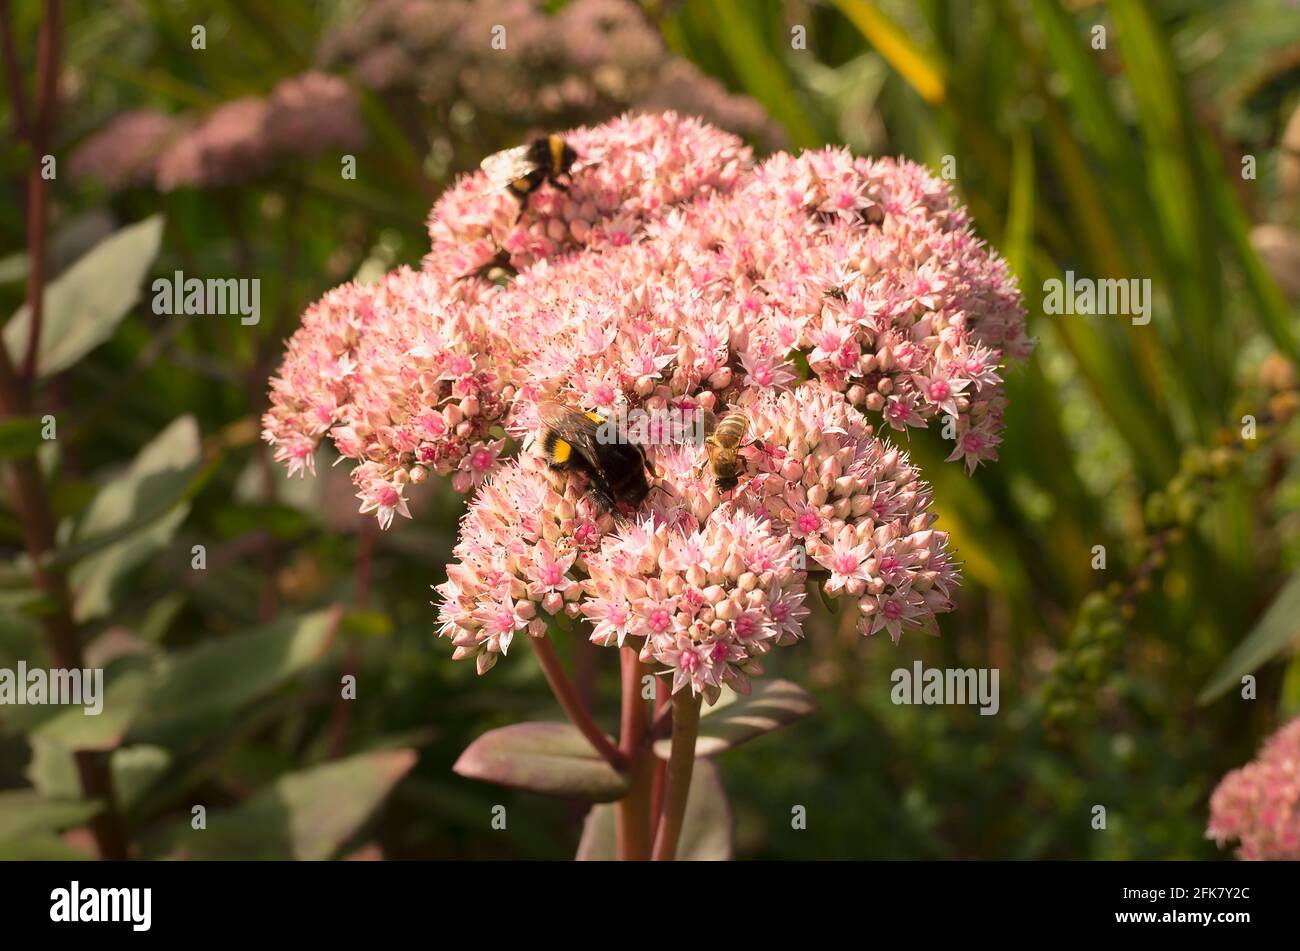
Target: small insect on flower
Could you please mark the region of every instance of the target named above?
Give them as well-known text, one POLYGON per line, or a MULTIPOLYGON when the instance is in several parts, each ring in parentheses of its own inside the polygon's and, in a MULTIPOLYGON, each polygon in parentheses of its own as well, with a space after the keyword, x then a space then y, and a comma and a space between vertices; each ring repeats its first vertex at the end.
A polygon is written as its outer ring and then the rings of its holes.
POLYGON ((499 286, 507 284, 517 276, 518 272, 513 266, 510 253, 502 248, 490 259, 478 267, 457 277, 457 281, 476 278, 488 281, 499 286))
POLYGON ((605 510, 614 511, 619 501, 635 509, 644 501, 649 491, 645 473, 646 459, 642 447, 627 439, 603 439, 599 427, 607 421, 600 415, 548 402, 539 404, 540 443, 547 462, 552 470, 559 472, 578 471, 586 477, 590 496, 605 510))
POLYGON ((482 161, 481 166, 493 186, 507 189, 520 201, 519 219, 523 216, 530 195, 545 182, 567 192, 567 186, 559 181, 559 176, 569 176, 578 158, 576 151, 558 134, 549 134, 524 145, 492 154, 482 161))
POLYGON ((740 450, 750 427, 748 415, 743 411, 733 411, 724 417, 705 441, 708 461, 720 492, 730 491, 737 485, 743 463, 740 450))

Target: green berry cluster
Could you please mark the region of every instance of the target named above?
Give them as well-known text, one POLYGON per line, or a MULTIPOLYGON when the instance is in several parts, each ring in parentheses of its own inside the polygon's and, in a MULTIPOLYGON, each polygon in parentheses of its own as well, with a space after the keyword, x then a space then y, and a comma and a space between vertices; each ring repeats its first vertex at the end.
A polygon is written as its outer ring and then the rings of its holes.
MULTIPOLYGON (((1194 446, 1184 450, 1178 470, 1163 489, 1150 493, 1144 505, 1144 532, 1138 543, 1136 560, 1124 579, 1112 582, 1102 591, 1092 592, 1084 599, 1062 651, 1045 684, 1042 697, 1044 717, 1049 729, 1056 731, 1088 709, 1088 701, 1102 688, 1114 668, 1126 626, 1135 616, 1140 598, 1152 588, 1173 549, 1213 502, 1220 485, 1241 470, 1248 453, 1257 451, 1277 437, 1300 405, 1300 395, 1294 374, 1280 372, 1274 367, 1260 374, 1264 410, 1252 418, 1254 425, 1218 431, 1213 447, 1194 446)), ((1247 419, 1244 411, 1237 419, 1247 419)))

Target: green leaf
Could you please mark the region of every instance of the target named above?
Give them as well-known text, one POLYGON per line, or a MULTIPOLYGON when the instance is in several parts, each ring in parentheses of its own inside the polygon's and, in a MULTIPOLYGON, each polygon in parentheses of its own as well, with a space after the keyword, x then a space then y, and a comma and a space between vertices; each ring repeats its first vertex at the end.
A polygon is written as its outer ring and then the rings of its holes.
POLYGON ((57 836, 47 833, 38 832, 20 838, 0 839, 0 861, 10 862, 55 861, 88 860, 91 856, 72 847, 57 836))
MULTIPOLYGON (((1118 169, 1138 161, 1121 118, 1108 93, 1102 69, 1103 60, 1097 56, 1075 22, 1064 10, 1060 0, 1031 0, 1030 6, 1039 26, 1049 62, 1064 76, 1066 93, 1087 142, 1109 168, 1118 169)), ((1128 185, 1122 179, 1114 182, 1115 187, 1128 189, 1128 185)))
POLYGON ((56 800, 45 798, 33 789, 0 792, 0 842, 37 833, 50 833, 83 824, 99 812, 101 808, 100 803, 77 800, 56 800))
POLYGON ((244 634, 208 642, 161 660, 154 675, 153 686, 142 714, 131 734, 133 740, 177 742, 202 736, 225 723, 232 714, 266 694, 291 677, 322 659, 331 643, 335 627, 334 612, 327 610, 296 618, 291 617, 244 634))
POLYGON ((825 140, 809 120, 807 108, 801 104, 791 85, 789 72, 784 63, 775 56, 765 43, 754 18, 736 0, 712 0, 701 7, 708 12, 717 42, 750 94, 767 108, 769 112, 785 129, 796 144, 803 147, 817 147, 825 140))
MULTIPOLYGON (((750 695, 744 697, 725 687, 718 701, 701 716, 696 751, 698 757, 711 756, 778 729, 816 712, 818 706, 811 696, 799 686, 785 679, 759 682, 750 695)), ((654 754, 665 760, 670 757, 671 739, 661 739, 654 744, 654 754)))
POLYGON ((117 802, 123 811, 129 810, 139 803, 152 786, 165 775, 172 765, 174 757, 170 751, 161 747, 142 744, 118 748, 112 755, 111 765, 117 802))
POLYGON ((391 617, 384 612, 375 610, 349 610, 342 616, 341 629, 348 636, 367 639, 389 637, 394 629, 391 617))
MULTIPOLYGON (((139 299, 141 284, 157 255, 163 230, 163 218, 156 215, 117 232, 98 244, 45 289, 37 368, 38 376, 45 377, 64 370, 110 337, 117 325, 139 299)), ((24 304, 11 318, 4 330, 4 342, 15 362, 21 361, 26 351, 30 328, 30 309, 24 304)))
POLYGON ((1242 676, 1252 672, 1289 646, 1300 631, 1300 572, 1291 577, 1255 626, 1210 679, 1198 698, 1199 703, 1208 703, 1233 686, 1239 684, 1242 676))
POLYGON ((299 618, 288 618, 245 634, 214 641, 162 657, 143 667, 138 663, 123 671, 115 669, 106 686, 101 714, 87 716, 81 707, 58 709, 47 707, 15 707, 10 724, 19 729, 30 729, 33 743, 53 748, 44 752, 117 749, 129 735, 132 740, 170 746, 191 744, 223 728, 234 714, 324 657, 334 632, 333 612, 323 611, 299 618))
POLYGON ((44 721, 32 731, 33 740, 44 742, 71 752, 81 750, 112 750, 120 744, 139 713, 148 703, 150 680, 147 670, 135 668, 115 677, 106 686, 102 700, 102 711, 96 715, 90 715, 80 706, 64 708, 51 718, 44 721))
POLYGON ((1017 126, 1013 136, 1012 169, 1012 182, 1003 241, 1003 251, 1009 264, 1024 286, 1028 286, 1032 268, 1031 250, 1035 209, 1035 166, 1032 139, 1025 126, 1017 126))
POLYGON ((10 460, 24 458, 34 454, 43 442, 41 432, 43 425, 40 419, 21 417, 13 417, 0 420, 0 460, 10 460))
MULTIPOLYGON (((701 759, 694 764, 683 826, 677 854, 679 860, 696 861, 724 861, 732 859, 733 850, 732 837, 733 817, 718 768, 711 761, 701 759)), ((615 806, 607 804, 599 804, 592 807, 585 820, 581 839, 575 858, 580 861, 608 861, 617 859, 615 806)))
POLYGON ((1300 655, 1295 655, 1287 663, 1279 696, 1278 709, 1279 722, 1285 722, 1300 714, 1300 655))
POLYGON ((74 758, 70 750, 33 736, 30 741, 31 757, 24 774, 32 785, 42 796, 52 799, 76 799, 81 791, 74 758))
POLYGON ((0 260, 0 284, 14 283, 25 279, 27 272, 26 253, 21 251, 6 256, 0 260))
POLYGON ((477 738, 460 756, 452 769, 461 776, 560 797, 598 801, 612 801, 622 797, 628 789, 628 777, 611 767, 571 723, 529 722, 495 729, 477 738))
POLYGON ((102 809, 99 803, 72 799, 58 800, 45 797, 32 789, 0 792, 0 861, 38 861, 83 859, 87 856, 63 842, 57 834, 61 830, 84 824, 102 809))
POLYGON ((173 857, 206 860, 329 860, 357 833, 418 758, 412 748, 365 753, 281 776, 268 787, 232 809, 208 812, 205 829, 193 830, 189 813, 150 844, 153 850, 173 857))
POLYGON ((199 467, 201 449, 197 424, 191 415, 179 417, 140 452, 126 473, 108 484, 97 495, 76 528, 69 547, 92 543, 97 539, 117 539, 75 565, 71 573, 76 619, 81 622, 105 615, 111 609, 113 587, 120 578, 169 542, 190 508, 182 501, 199 467))
POLYGON ((944 102, 947 85, 944 68, 937 59, 928 55, 913 44, 905 32, 892 22, 876 4, 859 0, 835 0, 835 4, 863 36, 904 80, 931 106, 944 102))

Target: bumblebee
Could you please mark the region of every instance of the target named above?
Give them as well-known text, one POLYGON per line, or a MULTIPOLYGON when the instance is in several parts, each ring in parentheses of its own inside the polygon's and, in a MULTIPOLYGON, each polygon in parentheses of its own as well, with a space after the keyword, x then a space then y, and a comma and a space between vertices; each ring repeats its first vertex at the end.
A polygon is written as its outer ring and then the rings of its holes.
POLYGON ((578 159, 577 153, 558 134, 550 134, 518 147, 495 153, 482 160, 481 167, 494 186, 508 189, 520 202, 519 218, 523 216, 529 197, 546 181, 555 187, 567 191, 567 186, 559 181, 559 176, 568 176, 578 159))
POLYGON ((733 411, 724 417, 705 441, 709 463, 719 490, 724 492, 735 488, 739 479, 742 461, 740 449, 749 429, 749 419, 744 411, 733 411))
POLYGON ((553 403, 541 403, 538 408, 541 447, 551 469, 558 472, 578 471, 587 478, 588 493, 599 506, 608 511, 615 511, 617 503, 622 502, 633 508, 639 507, 650 491, 646 476, 646 458, 642 447, 630 441, 601 441, 597 428, 606 420, 597 414, 553 403))

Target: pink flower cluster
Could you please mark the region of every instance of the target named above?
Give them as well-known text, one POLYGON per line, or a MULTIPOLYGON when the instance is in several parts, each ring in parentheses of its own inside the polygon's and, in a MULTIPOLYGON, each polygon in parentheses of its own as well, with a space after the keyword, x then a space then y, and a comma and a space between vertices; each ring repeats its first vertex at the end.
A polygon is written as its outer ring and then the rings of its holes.
POLYGON ((448 581, 436 588, 441 597, 439 634, 452 639, 455 659, 474 657, 481 675, 507 653, 515 633, 523 629, 536 636, 546 632, 545 616, 576 615, 582 587, 576 575, 587 569, 587 560, 614 526, 613 517, 597 510, 575 484, 558 484, 546 476, 545 465, 535 455, 527 454, 503 467, 476 495, 463 522, 455 554, 457 561, 447 567, 448 581))
POLYGON ((122 113, 79 146, 71 160, 75 175, 96 179, 110 188, 151 185, 165 192, 184 186, 206 187, 236 184, 265 175, 279 159, 314 159, 330 150, 344 152, 361 147, 367 138, 358 96, 344 79, 313 70, 278 82, 269 97, 247 96, 226 102, 201 117, 193 114, 171 116, 147 108, 122 113))
POLYGON ((622 646, 631 637, 645 659, 673 672, 675 690, 688 686, 712 699, 724 683, 744 691, 748 675, 761 671, 757 658, 773 646, 792 643, 801 631, 805 579, 812 573, 828 598, 850 598, 856 605, 863 635, 886 629, 896 643, 905 626, 922 627, 953 606, 949 593, 958 576, 946 550, 947 534, 933 529, 930 494, 902 453, 876 439, 862 414, 817 380, 790 391, 757 397, 746 409, 755 441, 743 450, 747 475, 733 492, 720 493, 707 467, 707 450, 691 443, 649 448, 654 486, 642 512, 620 524, 597 510, 573 484, 549 477, 536 453, 526 452, 499 472, 472 500, 442 595, 441 633, 453 640, 457 657, 477 656, 481 671, 493 665, 518 630, 544 631, 546 616, 582 617, 591 625, 590 640, 602 646, 622 646))
POLYGON ((785 138, 757 101, 731 93, 718 81, 667 48, 648 14, 636 0, 569 0, 561 5, 533 0, 373 0, 359 7, 355 16, 326 35, 317 52, 318 62, 330 68, 347 68, 353 77, 404 111, 417 104, 426 114, 431 140, 446 146, 463 137, 463 153, 475 147, 479 126, 548 130, 610 118, 627 110, 688 112, 764 145, 779 147, 785 138), (461 132, 455 116, 471 109, 475 119, 461 132))
POLYGON ((1254 761, 1226 775, 1212 795, 1207 835, 1221 846, 1233 839, 1239 840, 1238 856, 1248 860, 1300 860, 1300 717, 1292 720, 1267 740, 1254 761))
POLYGON ((158 158, 170 144, 182 134, 185 128, 184 120, 152 108, 140 108, 120 113, 100 130, 86 139, 71 155, 70 166, 73 177, 77 179, 93 178, 112 190, 152 184, 158 158))
POLYGON ((650 513, 629 521, 603 540, 600 551, 588 557, 581 613, 592 626, 591 641, 603 646, 623 646, 629 637, 642 646, 641 660, 658 664, 673 677, 672 692, 687 688, 714 703, 724 683, 741 693, 749 693, 748 676, 763 673, 758 658, 776 645, 791 644, 802 634, 801 619, 805 614, 801 555, 790 536, 773 523, 732 506, 717 507, 703 522, 690 517, 684 507, 655 506, 650 513))
POLYGON ((932 529, 931 493, 905 455, 874 436, 865 418, 838 393, 816 381, 778 395, 765 394, 748 408, 756 445, 747 450, 750 479, 742 482, 737 496, 743 504, 768 516, 779 529, 803 545, 825 575, 821 588, 828 597, 855 600, 862 634, 869 635, 885 629, 896 644, 905 626, 924 626, 954 606, 949 593, 958 580, 947 550, 947 533, 932 529))
POLYGON ((328 433, 341 455, 358 463, 352 471, 364 512, 375 511, 385 529, 396 514, 409 515, 404 494, 407 483, 420 482, 431 472, 451 476, 456 490, 464 492, 479 484, 494 467, 505 442, 491 433, 506 411, 513 390, 502 379, 506 367, 493 358, 493 344, 476 311, 460 300, 432 275, 401 268, 374 285, 349 284, 332 291, 305 313, 301 328, 290 341, 279 375, 271 380, 271 407, 264 417, 264 437, 274 446, 275 460, 287 463, 290 475, 313 470, 318 441, 328 433))
POLYGON ((509 254, 512 267, 521 270, 542 259, 554 259, 565 252, 580 249, 597 251, 630 244, 648 220, 689 199, 696 200, 715 191, 729 191, 751 163, 751 153, 737 138, 694 119, 665 115, 625 116, 599 127, 568 132, 565 137, 581 158, 569 192, 546 188, 530 197, 528 215, 518 224, 518 203, 499 183, 494 186, 481 172, 467 177, 443 194, 430 212, 429 227, 432 247, 424 262, 425 270, 454 274, 467 274, 493 260, 503 250, 509 254))
POLYGON ((740 687, 768 647, 798 634, 804 572, 818 579, 826 596, 853 599, 863 633, 933 627, 934 614, 951 609, 956 573, 930 507, 931 495, 901 452, 876 436, 866 413, 898 430, 937 423, 967 468, 996 457, 1003 409, 1001 369, 1030 351, 1018 292, 1003 262, 980 243, 946 185, 908 161, 858 159, 838 148, 754 162, 738 139, 699 122, 667 113, 627 117, 564 135, 580 156, 566 191, 543 185, 519 219, 517 201, 476 172, 447 190, 430 215, 432 247, 420 273, 401 270, 377 287, 351 285, 334 291, 308 312, 273 387, 265 435, 293 471, 303 469, 325 433, 351 459, 363 503, 387 522, 404 510, 404 487, 431 472, 449 473, 463 492, 496 470, 471 504, 442 600, 442 633, 486 670, 520 629, 539 634, 547 617, 588 620, 599 643, 633 642, 685 685, 709 695, 725 683, 740 687), (720 496, 700 445, 648 446, 653 488, 642 509, 622 523, 593 509, 575 486, 547 473, 528 441, 544 399, 609 414, 629 409, 722 412, 742 406, 751 422, 739 489, 720 496), (497 469, 504 435, 523 444, 518 459, 497 469), (487 267, 508 260, 516 274, 500 286, 487 278, 487 267))

